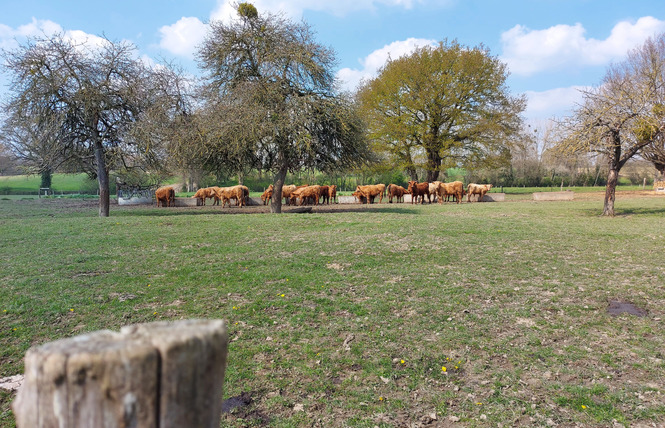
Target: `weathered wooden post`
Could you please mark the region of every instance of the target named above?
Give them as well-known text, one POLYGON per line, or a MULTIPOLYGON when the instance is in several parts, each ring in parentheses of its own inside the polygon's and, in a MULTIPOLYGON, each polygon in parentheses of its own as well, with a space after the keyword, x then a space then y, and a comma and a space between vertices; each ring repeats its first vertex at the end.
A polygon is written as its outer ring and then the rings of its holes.
POLYGON ((29 350, 25 359, 25 380, 13 404, 18 428, 32 428, 99 427, 103 428, 138 427, 157 428, 180 427, 218 427, 220 422, 223 384, 228 344, 226 326, 222 320, 189 320, 172 323, 165 322, 135 325, 122 328, 121 332, 101 331, 49 343, 29 350))

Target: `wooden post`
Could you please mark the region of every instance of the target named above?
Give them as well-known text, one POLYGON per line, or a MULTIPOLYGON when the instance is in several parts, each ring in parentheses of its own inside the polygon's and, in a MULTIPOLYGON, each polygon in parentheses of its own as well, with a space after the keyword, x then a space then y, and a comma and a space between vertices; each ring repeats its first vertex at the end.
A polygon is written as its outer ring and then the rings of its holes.
POLYGON ((225 322, 218 320, 188 320, 172 323, 141 324, 122 328, 121 332, 101 331, 49 343, 29 350, 25 358, 25 380, 13 404, 17 428, 84 427, 118 428, 141 427, 151 428, 186 427, 218 427, 221 415, 222 393, 227 351, 227 334, 225 322))

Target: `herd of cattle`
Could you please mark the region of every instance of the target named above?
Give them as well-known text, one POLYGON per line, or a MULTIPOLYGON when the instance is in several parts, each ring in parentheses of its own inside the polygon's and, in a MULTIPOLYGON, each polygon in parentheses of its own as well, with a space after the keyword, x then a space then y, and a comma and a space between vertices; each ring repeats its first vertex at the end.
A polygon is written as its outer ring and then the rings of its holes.
MULTIPOLYGON (((417 181, 408 181, 408 188, 393 184, 387 186, 383 184, 371 185, 358 185, 353 195, 360 204, 374 203, 378 196, 380 204, 386 195, 391 204, 394 198, 397 203, 404 202, 404 195, 411 194, 411 203, 424 203, 426 196, 429 203, 436 202, 442 203, 451 199, 459 204, 462 200, 464 195, 467 195, 467 203, 471 201, 472 195, 477 195, 479 202, 491 188, 493 184, 479 184, 471 183, 465 188, 461 181, 446 183, 438 181, 418 183, 417 181)), ((337 185, 284 185, 282 189, 282 197, 286 204, 296 205, 299 200, 299 205, 310 204, 326 204, 337 200, 337 185)), ((199 189, 192 198, 197 198, 197 205, 205 205, 207 199, 214 199, 213 205, 231 206, 231 200, 235 200, 236 206, 246 206, 249 196, 249 189, 241 184, 230 187, 210 187, 199 189)), ((164 186, 156 190, 157 206, 175 206, 175 193, 172 186, 164 186)), ((269 203, 273 196, 274 188, 271 184, 261 196, 264 206, 269 203)))

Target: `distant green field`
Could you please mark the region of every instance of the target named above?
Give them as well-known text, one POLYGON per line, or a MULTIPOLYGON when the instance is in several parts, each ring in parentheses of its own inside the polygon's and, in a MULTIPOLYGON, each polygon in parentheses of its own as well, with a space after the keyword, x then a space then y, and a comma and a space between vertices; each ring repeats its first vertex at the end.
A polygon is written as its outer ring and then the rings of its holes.
MULTIPOLYGON (((97 182, 89 179, 86 174, 53 174, 51 189, 55 192, 97 194, 97 182)), ((15 176, 0 176, 0 195, 36 195, 39 191, 41 180, 40 175, 19 175, 15 176)))
MULTIPOLYGON (((663 263, 665 199, 659 197, 618 197, 616 218, 601 218, 602 201, 475 203, 417 206, 409 204, 354 205, 337 212, 302 214, 231 214, 217 207, 164 208, 112 206, 111 218, 99 218, 95 202, 60 199, 0 201, 0 377, 23 372, 23 356, 30 346, 95 330, 114 329, 133 323, 194 318, 228 319, 230 344, 224 399, 247 394, 252 403, 223 415, 223 427, 360 427, 443 426, 487 427, 537 426, 665 426, 665 270, 663 263), (612 300, 637 305, 645 316, 609 314, 612 300)), ((13 427, 12 393, 0 391, 0 427, 13 427)))

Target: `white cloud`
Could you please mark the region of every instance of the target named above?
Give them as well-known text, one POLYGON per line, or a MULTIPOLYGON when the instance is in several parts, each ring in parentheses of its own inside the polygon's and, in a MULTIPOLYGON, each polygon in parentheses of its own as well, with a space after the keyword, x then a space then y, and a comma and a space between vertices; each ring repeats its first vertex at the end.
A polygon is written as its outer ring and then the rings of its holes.
POLYGON ((586 31, 580 22, 574 25, 558 25, 542 30, 532 30, 520 25, 516 26, 502 34, 501 39, 503 50, 502 60, 506 61, 512 73, 520 75, 531 75, 537 72, 545 70, 560 69, 566 66, 581 65, 603 65, 623 57, 627 51, 638 46, 649 37, 665 30, 665 22, 652 17, 643 17, 633 23, 624 21, 615 25, 607 39, 601 40, 585 37, 586 31))
POLYGON ((378 71, 386 62, 389 58, 396 59, 409 54, 416 50, 417 48, 429 45, 434 46, 438 43, 434 40, 426 39, 409 38, 403 41, 397 41, 383 47, 383 48, 376 50, 360 61, 361 68, 357 69, 345 68, 338 71, 337 76, 344 90, 353 91, 362 80, 375 77, 378 71))
MULTIPOLYGON (((450 5, 454 0, 338 0, 334 1, 326 0, 253 0, 252 3, 260 13, 266 13, 283 14, 287 17, 300 20, 305 10, 324 12, 342 16, 354 11, 373 10, 382 6, 410 9, 418 4, 427 3, 433 5, 450 5)), ((207 26, 197 18, 191 17, 183 17, 177 23, 160 28, 161 37, 160 46, 172 53, 181 56, 192 58, 196 47, 204 39, 207 26)), ((237 13, 234 7, 235 0, 218 0, 215 8, 210 14, 209 19, 228 23, 237 17, 237 13)))
POLYGON ((540 92, 532 91, 525 92, 528 101, 524 116, 528 119, 542 119, 555 117, 561 117, 570 115, 575 107, 581 104, 583 100, 583 95, 582 91, 591 89, 589 87, 581 86, 574 86, 563 88, 557 88, 540 92))
POLYGON ((161 39, 159 45, 173 54, 189 58, 193 58, 197 46, 202 43, 208 30, 208 26, 195 17, 183 17, 174 24, 167 26, 160 27, 161 39))
POLYGON ((80 30, 69 30, 65 31, 59 24, 49 20, 38 20, 33 17, 31 22, 20 26, 15 29, 5 25, 0 24, 0 48, 9 49, 18 47, 18 42, 30 37, 38 38, 43 37, 49 37, 57 34, 61 34, 67 39, 78 45, 84 44, 88 47, 97 47, 101 46, 107 42, 104 38, 94 35, 86 33, 80 30))

